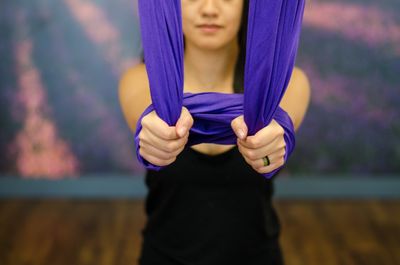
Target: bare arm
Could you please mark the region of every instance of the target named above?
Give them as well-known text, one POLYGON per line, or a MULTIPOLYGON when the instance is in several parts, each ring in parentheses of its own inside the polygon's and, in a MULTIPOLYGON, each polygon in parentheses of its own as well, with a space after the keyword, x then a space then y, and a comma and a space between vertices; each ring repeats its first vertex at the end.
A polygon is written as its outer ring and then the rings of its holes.
POLYGON ((122 111, 125 119, 129 127, 134 134, 136 130, 136 124, 140 116, 143 112, 151 103, 151 98, 149 89, 147 73, 143 62, 125 71, 121 77, 119 84, 119 100, 122 111))
POLYGON ((303 120, 307 110, 309 104, 311 91, 309 81, 307 76, 299 67, 294 67, 290 81, 283 97, 279 105, 283 109, 288 113, 294 124, 295 131, 297 131, 301 124, 303 120))

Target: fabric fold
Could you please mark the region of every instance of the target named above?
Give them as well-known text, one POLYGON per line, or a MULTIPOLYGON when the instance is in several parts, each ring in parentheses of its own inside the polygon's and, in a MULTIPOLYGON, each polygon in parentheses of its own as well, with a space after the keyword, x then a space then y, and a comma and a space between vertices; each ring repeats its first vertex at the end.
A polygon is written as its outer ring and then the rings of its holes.
POLYGON ((244 78, 244 94, 232 94, 212 92, 194 93, 183 93, 183 64, 184 54, 181 9, 181 0, 138 0, 140 26, 145 62, 150 88, 152 102, 141 115, 137 123, 135 135, 136 154, 138 161, 148 169, 158 171, 165 167, 154 165, 143 158, 139 152, 139 134, 142 128, 141 121, 144 116, 155 110, 158 116, 170 126, 174 126, 179 118, 183 105, 187 108, 193 117, 194 123, 190 131, 188 142, 189 147, 200 143, 236 144, 236 136, 233 131, 230 124, 233 119, 243 114, 248 129, 248 136, 253 135, 266 126, 274 119, 285 129, 284 138, 286 143, 285 164, 271 172, 262 174, 265 178, 270 178, 274 175, 285 165, 295 146, 295 134, 293 124, 288 114, 279 105, 288 85, 292 73, 297 52, 304 9, 304 0, 249 0, 249 9, 247 31, 246 56, 244 78))

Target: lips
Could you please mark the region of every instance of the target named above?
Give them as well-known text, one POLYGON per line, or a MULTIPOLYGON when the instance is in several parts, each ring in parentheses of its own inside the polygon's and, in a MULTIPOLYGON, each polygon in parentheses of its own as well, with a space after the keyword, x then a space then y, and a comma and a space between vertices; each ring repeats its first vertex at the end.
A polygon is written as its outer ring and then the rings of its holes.
POLYGON ((217 31, 222 28, 222 26, 215 24, 202 24, 197 27, 200 28, 203 32, 208 33, 213 33, 217 31))
POLYGON ((205 28, 221 28, 222 26, 215 24, 200 24, 202 25, 198 25, 198 27, 205 28))

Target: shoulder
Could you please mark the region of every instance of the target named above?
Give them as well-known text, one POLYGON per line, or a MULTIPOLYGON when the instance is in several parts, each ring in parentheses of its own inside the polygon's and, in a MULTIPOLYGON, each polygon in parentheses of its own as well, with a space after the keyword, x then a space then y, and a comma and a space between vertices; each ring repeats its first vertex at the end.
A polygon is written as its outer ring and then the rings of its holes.
POLYGON ((124 71, 120 78, 119 85, 119 90, 125 90, 129 89, 133 87, 142 87, 146 85, 148 85, 148 78, 146 68, 144 63, 140 63, 136 65, 132 67, 131 67, 124 71))
POLYGON ((120 78, 118 88, 120 102, 123 104, 128 101, 133 97, 139 100, 144 97, 144 99, 150 99, 149 83, 146 69, 145 64, 141 63, 131 67, 124 71, 120 78))

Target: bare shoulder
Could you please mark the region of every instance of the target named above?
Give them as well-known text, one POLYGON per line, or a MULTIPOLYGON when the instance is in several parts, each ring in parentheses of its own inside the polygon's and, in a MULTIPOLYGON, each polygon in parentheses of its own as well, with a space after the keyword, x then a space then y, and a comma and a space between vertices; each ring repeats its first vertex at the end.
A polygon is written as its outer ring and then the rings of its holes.
POLYGON ((146 69, 144 63, 141 63, 136 65, 125 70, 121 76, 119 84, 119 90, 129 90, 133 88, 137 89, 146 85, 148 86, 148 78, 146 69))

